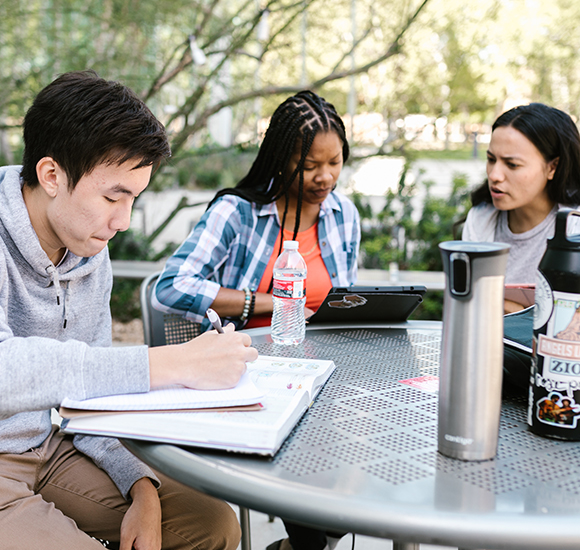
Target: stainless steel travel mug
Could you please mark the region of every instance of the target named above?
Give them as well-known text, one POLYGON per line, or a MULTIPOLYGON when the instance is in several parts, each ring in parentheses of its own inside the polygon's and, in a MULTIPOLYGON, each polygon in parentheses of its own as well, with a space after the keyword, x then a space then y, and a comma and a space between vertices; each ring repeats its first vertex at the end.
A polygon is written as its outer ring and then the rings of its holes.
POLYGON ((456 241, 450 241, 439 244, 442 256, 446 282, 444 301, 442 344, 439 377, 438 449, 443 455, 464 460, 488 460, 496 456, 500 416, 503 355, 503 305, 505 270, 510 246, 502 243, 483 243, 456 241))

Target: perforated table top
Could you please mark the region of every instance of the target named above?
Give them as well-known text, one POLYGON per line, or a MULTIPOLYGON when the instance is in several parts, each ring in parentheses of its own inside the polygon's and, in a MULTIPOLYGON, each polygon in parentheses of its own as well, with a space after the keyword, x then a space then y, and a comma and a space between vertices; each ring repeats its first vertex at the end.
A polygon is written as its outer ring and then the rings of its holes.
POLYGON ((262 355, 281 355, 333 359, 337 369, 313 404, 273 459, 130 441, 124 443, 145 461, 187 484, 240 505, 307 524, 403 541, 477 548, 580 548, 580 443, 556 441, 533 435, 526 427, 526 398, 503 400, 498 455, 494 461, 466 462, 444 457, 437 452, 437 393, 416 388, 400 381, 438 375, 441 329, 440 323, 412 322, 388 328, 377 326, 308 329, 306 341, 298 347, 276 346, 263 328, 252 331, 254 344, 262 355))

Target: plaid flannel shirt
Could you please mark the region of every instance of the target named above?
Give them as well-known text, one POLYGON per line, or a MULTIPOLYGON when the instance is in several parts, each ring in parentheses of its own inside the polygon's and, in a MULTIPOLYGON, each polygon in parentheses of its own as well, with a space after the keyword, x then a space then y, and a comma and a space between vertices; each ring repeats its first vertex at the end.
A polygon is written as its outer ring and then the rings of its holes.
MULTIPOLYGON (((220 197, 205 213, 186 240, 168 260, 156 286, 153 296, 153 306, 163 312, 184 314, 187 319, 202 324, 204 329, 210 326, 204 314, 216 297, 220 287, 236 289, 250 288, 254 291, 258 287, 280 231, 280 224, 275 202, 263 205, 256 204, 234 195, 227 195, 220 197)), ((348 286, 356 283, 357 271, 357 260, 360 242, 360 224, 358 212, 352 201, 339 193, 333 191, 321 205, 318 224, 318 238, 324 263, 334 286, 348 286)), ((240 325, 239 319, 233 318, 233 322, 240 325)))

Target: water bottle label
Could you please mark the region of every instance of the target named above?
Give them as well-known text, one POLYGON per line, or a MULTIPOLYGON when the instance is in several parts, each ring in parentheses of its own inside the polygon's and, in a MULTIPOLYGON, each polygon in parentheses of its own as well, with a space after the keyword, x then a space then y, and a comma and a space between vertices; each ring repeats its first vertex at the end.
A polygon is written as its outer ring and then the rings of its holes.
POLYGON ((570 429, 576 428, 580 414, 580 406, 575 399, 575 394, 580 388, 580 295, 552 290, 552 308, 547 308, 551 313, 546 330, 546 334, 537 334, 536 348, 535 353, 537 360, 534 383, 536 387, 543 388, 549 394, 535 402, 534 414, 540 422, 570 429))
POLYGON ((540 330, 548 321, 552 314, 554 306, 554 296, 550 284, 542 273, 542 272, 538 270, 537 275, 537 281, 535 293, 535 301, 533 326, 534 330, 540 330))
POLYGON ((290 281, 286 281, 278 279, 274 279, 273 284, 273 296, 280 298, 293 299, 300 299, 305 297, 305 287, 304 280, 290 281))

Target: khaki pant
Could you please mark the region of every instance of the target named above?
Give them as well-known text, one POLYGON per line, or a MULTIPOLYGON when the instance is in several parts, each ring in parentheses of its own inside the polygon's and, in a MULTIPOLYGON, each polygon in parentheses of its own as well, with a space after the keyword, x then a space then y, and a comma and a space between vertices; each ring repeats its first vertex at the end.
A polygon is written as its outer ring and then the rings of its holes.
MULTIPOLYGON (((89 459, 73 448, 71 436, 65 435, 56 428, 42 446, 22 454, 0 454, 0 550, 30 550, 34 549, 53 550, 103 550, 103 546, 92 537, 118 542, 121 522, 129 504, 122 496, 108 475, 89 459)), ((162 509, 162 549, 167 550, 234 550, 240 541, 240 529, 234 512, 228 504, 193 490, 159 474, 162 484, 159 493, 162 509)))

